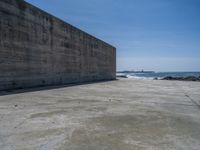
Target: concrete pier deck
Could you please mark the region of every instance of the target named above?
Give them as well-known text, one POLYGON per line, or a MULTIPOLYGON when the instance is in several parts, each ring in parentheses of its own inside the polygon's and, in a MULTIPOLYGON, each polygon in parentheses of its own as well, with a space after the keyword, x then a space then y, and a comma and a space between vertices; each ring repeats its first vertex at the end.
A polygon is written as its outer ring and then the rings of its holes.
POLYGON ((9 94, 3 93, 0 97, 0 149, 3 150, 94 150, 200 150, 200 82, 163 81, 138 80, 130 79, 121 79, 116 81, 105 82, 67 87, 27 92, 21 93, 9 94))

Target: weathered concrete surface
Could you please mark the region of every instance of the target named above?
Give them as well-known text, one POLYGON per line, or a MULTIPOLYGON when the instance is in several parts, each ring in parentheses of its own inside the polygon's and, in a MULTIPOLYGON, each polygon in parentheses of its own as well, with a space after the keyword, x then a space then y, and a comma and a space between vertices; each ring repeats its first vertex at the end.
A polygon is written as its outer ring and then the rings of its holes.
POLYGON ((0 98, 0 146, 1 150, 20 150, 24 149, 43 150, 200 150, 200 107, 196 104, 200 102, 200 83, 194 82, 164 81, 147 81, 127 79, 121 79, 117 81, 113 81, 55 89, 2 96, 0 98))
POLYGON ((85 82, 89 81, 108 80, 115 79, 116 75, 116 49, 112 46, 88 34, 37 8, 29 4, 22 0, 0 0, 0 90, 41 86, 85 82))

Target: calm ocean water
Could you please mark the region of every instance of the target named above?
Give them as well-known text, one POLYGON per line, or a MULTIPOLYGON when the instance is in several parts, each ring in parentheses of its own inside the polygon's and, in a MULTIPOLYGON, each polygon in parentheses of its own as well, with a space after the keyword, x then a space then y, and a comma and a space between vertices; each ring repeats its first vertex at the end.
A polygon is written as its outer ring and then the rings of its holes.
POLYGON ((181 77, 194 76, 198 77, 200 76, 200 72, 152 72, 148 73, 118 73, 121 75, 125 75, 129 78, 147 79, 152 79, 156 78, 161 79, 168 76, 177 77, 181 77))

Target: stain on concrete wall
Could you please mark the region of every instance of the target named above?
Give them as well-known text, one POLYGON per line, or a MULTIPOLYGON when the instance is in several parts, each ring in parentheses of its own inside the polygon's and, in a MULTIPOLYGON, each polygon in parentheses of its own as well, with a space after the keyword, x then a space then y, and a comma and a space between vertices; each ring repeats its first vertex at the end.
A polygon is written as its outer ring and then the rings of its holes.
POLYGON ((85 82, 91 81, 110 80, 116 78, 116 49, 112 46, 100 40, 45 12, 33 6, 22 0, 1 0, 0 3, 0 90, 20 88, 36 87, 39 86, 54 85, 85 82))

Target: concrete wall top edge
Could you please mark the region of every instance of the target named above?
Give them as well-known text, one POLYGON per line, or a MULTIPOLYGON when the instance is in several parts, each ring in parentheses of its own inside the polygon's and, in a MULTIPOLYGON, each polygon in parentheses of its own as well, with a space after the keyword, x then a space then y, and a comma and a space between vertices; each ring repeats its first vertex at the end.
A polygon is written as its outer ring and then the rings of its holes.
POLYGON ((81 32, 82 32, 88 36, 95 39, 100 41, 106 45, 110 46, 111 47, 116 51, 116 47, 98 38, 80 29, 71 24, 70 24, 56 16, 53 15, 43 10, 38 7, 31 4, 24 0, 20 0, 18 1, 22 1, 28 5, 28 6, 33 8, 36 9, 44 14, 46 14, 46 15, 54 18, 63 23, 68 25, 69 26, 70 26, 75 29, 80 31, 81 32))

